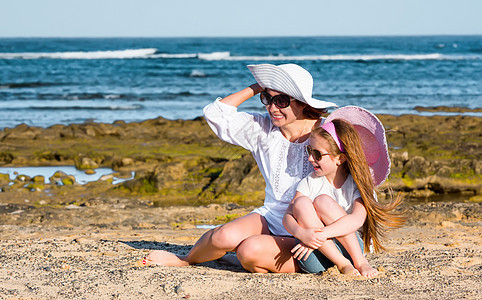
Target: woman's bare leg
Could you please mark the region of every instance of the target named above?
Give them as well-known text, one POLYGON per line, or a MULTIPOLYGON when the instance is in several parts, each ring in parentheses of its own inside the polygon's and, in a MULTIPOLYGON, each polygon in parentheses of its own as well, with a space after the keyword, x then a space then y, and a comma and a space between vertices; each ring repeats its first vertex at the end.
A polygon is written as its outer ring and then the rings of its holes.
MULTIPOLYGON (((325 226, 321 219, 321 217, 318 213, 311 199, 307 197, 301 197, 296 199, 293 205, 293 216, 301 227, 306 228, 320 228, 325 226)), ((358 272, 348 259, 342 254, 331 239, 323 243, 318 249, 320 251, 331 261, 336 265, 341 273, 351 275, 359 275, 358 272)), ((359 244, 358 247, 360 249, 359 244)))
POLYGON ((293 273, 299 270, 298 266, 291 254, 291 250, 296 244, 296 240, 291 237, 283 237, 264 234, 262 235, 252 236, 244 240, 237 248, 237 256, 242 265, 247 271, 255 273, 265 273, 269 272, 282 273, 293 273))
POLYGON ((251 213, 207 232, 199 239, 187 255, 184 256, 161 250, 157 250, 150 253, 145 260, 147 265, 153 264, 167 266, 185 266, 213 260, 223 257, 229 251, 234 251, 241 242, 250 236, 262 234, 269 232, 266 220, 260 215, 255 213, 251 213))
MULTIPOLYGON (((354 232, 345 236, 337 237, 337 239, 344 247, 349 254, 353 262, 354 267, 358 270, 359 274, 366 277, 373 277, 378 275, 378 271, 371 266, 365 256, 364 256, 359 243, 358 238, 354 232)), ((346 214, 343 208, 334 200, 330 197, 326 196, 315 199, 314 204, 316 211, 323 222, 328 225, 339 219, 346 214)))

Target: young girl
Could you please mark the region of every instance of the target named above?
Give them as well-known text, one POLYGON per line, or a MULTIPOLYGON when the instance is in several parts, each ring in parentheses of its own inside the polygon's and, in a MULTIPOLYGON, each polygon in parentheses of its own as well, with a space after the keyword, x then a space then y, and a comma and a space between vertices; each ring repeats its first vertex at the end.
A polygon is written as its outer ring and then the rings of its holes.
MULTIPOLYGON (((370 168, 367 159, 372 160, 372 154, 362 146, 357 130, 348 122, 342 119, 334 119, 313 129, 306 150, 314 171, 299 183, 295 197, 288 208, 283 221, 287 230, 300 241, 292 250, 293 255, 302 270, 312 273, 322 272, 335 264, 341 273, 369 277, 378 276, 378 271, 371 266, 363 254, 362 248, 368 252, 371 241, 376 252, 383 248, 380 241, 384 229, 402 226, 404 219, 402 215, 394 210, 402 201, 398 198, 386 207, 378 203, 374 192, 375 186, 383 182, 388 174, 390 162, 370 168), (362 227, 363 243, 359 238, 357 230, 362 227)), ((372 137, 365 148, 369 148, 376 144, 376 139, 372 137)), ((369 132, 365 127, 358 126, 358 132, 369 132)), ((378 148, 374 151, 382 152, 387 150, 378 148)), ((379 131, 373 134, 380 135, 379 131)), ((360 110, 365 115, 366 111, 360 110)))

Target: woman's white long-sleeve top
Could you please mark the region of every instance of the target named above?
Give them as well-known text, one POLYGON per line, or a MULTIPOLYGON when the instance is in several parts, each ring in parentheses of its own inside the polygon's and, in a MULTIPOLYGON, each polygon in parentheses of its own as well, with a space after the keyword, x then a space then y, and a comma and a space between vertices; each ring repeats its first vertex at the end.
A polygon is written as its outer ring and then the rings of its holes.
POLYGON ((268 114, 239 112, 236 107, 222 103, 219 98, 214 102, 208 105, 203 110, 204 116, 212 130, 220 139, 229 143, 243 147, 251 152, 266 182, 264 206, 257 208, 253 212, 264 216, 268 223, 271 234, 282 236, 290 236, 283 226, 282 221, 285 212, 289 204, 295 195, 297 186, 300 180, 305 177, 313 170, 312 166, 308 161, 308 157, 304 148, 308 143, 308 139, 302 143, 292 143, 285 138, 278 127, 273 125, 268 114))

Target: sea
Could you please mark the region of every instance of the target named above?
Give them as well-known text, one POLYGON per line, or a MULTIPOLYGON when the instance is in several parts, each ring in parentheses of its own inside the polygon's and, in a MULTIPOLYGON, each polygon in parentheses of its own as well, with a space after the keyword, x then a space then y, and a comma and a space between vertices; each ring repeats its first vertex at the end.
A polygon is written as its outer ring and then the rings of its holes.
MULTIPOLYGON (((435 112, 419 111, 416 107, 434 107, 438 106, 461 107, 471 110, 482 107, 482 36, 390 36, 384 37, 278 37, 212 38, 0 38, 0 129, 25 124, 31 126, 48 127, 53 125, 92 122, 112 123, 117 120, 133 122, 160 117, 171 119, 193 119, 202 115, 202 107, 220 97, 224 97, 255 82, 246 65, 268 63, 274 64, 296 63, 310 71, 314 80, 313 98, 336 102, 339 107, 347 105, 358 105, 378 114, 413 114, 424 115, 443 114, 447 115, 460 114, 482 116, 481 112, 435 112)), ((239 110, 261 112, 265 109, 257 96, 241 105, 239 110)))

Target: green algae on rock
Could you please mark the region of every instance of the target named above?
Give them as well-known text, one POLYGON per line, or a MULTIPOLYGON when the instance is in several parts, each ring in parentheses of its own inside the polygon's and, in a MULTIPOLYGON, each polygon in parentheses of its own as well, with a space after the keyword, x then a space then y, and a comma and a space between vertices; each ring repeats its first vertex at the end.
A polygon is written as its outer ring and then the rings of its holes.
MULTIPOLYGON (((82 187, 76 186, 64 176, 54 182, 67 181, 61 186, 49 187, 50 193, 61 199, 63 194, 78 194, 83 199, 87 199, 96 193, 107 195, 143 199, 157 206, 178 205, 204 205, 212 203, 234 202, 246 205, 260 205, 264 198, 264 181, 252 156, 244 149, 222 142, 215 136, 202 118, 191 120, 169 120, 158 118, 141 122, 127 123, 119 121, 112 124, 92 123, 52 126, 46 129, 22 125, 0 131, 0 166, 46 166, 75 165, 79 168, 88 170, 97 166, 110 168, 123 173, 135 172, 135 178, 114 186, 101 182, 88 184, 82 187)), ((481 167, 482 147, 482 118, 467 116, 434 116, 428 117, 413 115, 394 116, 390 115, 378 115, 387 130, 387 137, 392 164, 391 175, 381 190, 390 187, 395 191, 401 191, 408 196, 425 197, 449 193, 453 194, 462 193, 476 196, 480 194, 482 183, 481 167)), ((9 181, 0 181, 5 192, 12 191, 12 187, 7 188, 9 181)))

